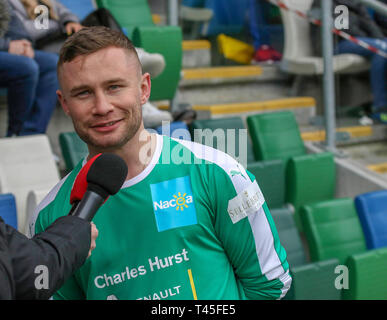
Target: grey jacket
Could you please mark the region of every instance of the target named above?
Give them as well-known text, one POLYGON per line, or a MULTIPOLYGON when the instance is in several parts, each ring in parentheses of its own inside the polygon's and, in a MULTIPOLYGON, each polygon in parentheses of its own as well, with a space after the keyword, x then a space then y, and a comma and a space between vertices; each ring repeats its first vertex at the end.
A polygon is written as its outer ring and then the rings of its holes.
POLYGON ((51 0, 54 11, 60 19, 58 21, 50 19, 49 22, 49 29, 39 29, 35 27, 34 21, 29 18, 25 9, 22 3, 18 0, 8 0, 12 8, 16 15, 23 24, 29 35, 32 40, 35 41, 44 37, 48 35, 48 34, 60 32, 65 33, 65 24, 68 22, 79 22, 78 17, 65 7, 56 0, 51 0))
POLYGON ((9 47, 10 40, 15 40, 26 39, 32 41, 28 33, 25 29, 23 23, 17 18, 15 14, 12 10, 7 0, 0 0, 0 51, 8 51, 9 47))

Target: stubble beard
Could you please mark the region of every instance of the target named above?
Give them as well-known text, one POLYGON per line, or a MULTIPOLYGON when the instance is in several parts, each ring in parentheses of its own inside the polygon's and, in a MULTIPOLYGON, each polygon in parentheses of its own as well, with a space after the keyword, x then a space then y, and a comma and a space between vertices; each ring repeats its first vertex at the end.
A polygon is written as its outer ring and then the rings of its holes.
POLYGON ((78 135, 88 146, 90 151, 92 149, 99 153, 108 152, 113 152, 121 148, 125 145, 135 136, 139 129, 141 125, 142 121, 142 106, 134 108, 127 112, 126 116, 124 120, 121 120, 126 122, 126 128, 121 135, 113 140, 108 137, 98 137, 98 133, 94 137, 92 134, 88 134, 86 130, 82 130, 78 125, 78 124, 73 121, 74 128, 78 135))

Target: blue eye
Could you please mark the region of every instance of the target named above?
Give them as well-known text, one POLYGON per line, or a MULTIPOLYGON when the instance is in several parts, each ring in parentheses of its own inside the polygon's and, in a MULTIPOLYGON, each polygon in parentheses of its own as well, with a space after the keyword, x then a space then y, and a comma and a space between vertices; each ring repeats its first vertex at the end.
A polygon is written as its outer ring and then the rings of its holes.
POLYGON ((85 91, 80 92, 75 95, 78 97, 83 97, 87 96, 90 92, 89 90, 85 90, 85 91))
POLYGON ((109 89, 114 91, 115 90, 119 89, 121 87, 118 85, 113 85, 109 86, 109 89))

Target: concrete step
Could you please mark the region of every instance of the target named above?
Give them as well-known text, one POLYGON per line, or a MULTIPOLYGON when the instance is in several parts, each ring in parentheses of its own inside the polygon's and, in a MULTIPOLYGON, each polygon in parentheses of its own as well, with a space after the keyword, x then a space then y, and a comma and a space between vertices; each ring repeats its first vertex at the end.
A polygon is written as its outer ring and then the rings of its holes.
POLYGON ((183 56, 182 65, 184 69, 191 68, 209 67, 211 64, 211 43, 207 40, 185 40, 182 42, 183 56))
POLYGON ((272 99, 276 99, 288 96, 290 85, 288 81, 288 77, 281 72, 276 65, 270 65, 260 66, 249 65, 245 66, 235 66, 215 67, 188 69, 182 69, 182 76, 177 93, 178 101, 195 105, 203 105, 246 102, 263 101, 272 99))
POLYGON ((315 100, 310 97, 298 97, 294 98, 289 98, 275 99, 263 101, 243 102, 223 104, 197 105, 193 105, 193 109, 197 111, 198 115, 198 119, 220 118, 227 117, 240 116, 244 121, 250 115, 271 112, 287 110, 294 112, 297 121, 300 126, 306 125, 310 125, 310 119, 315 116, 315 100))

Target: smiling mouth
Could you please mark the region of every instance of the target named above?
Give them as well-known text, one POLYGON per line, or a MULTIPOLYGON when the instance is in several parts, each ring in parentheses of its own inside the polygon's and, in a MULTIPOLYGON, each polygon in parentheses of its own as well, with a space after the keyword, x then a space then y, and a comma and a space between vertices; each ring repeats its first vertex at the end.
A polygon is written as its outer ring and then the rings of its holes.
POLYGON ((108 132, 116 129, 117 127, 118 129, 119 123, 123 120, 121 119, 117 120, 104 123, 101 123, 91 126, 92 130, 93 129, 100 132, 108 132))
POLYGON ((108 123, 97 124, 90 127, 94 128, 98 128, 109 127, 114 125, 120 121, 122 120, 116 120, 115 121, 107 122, 108 123))

